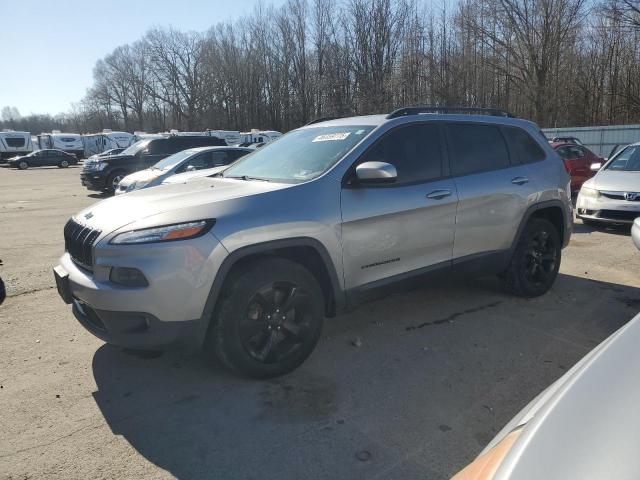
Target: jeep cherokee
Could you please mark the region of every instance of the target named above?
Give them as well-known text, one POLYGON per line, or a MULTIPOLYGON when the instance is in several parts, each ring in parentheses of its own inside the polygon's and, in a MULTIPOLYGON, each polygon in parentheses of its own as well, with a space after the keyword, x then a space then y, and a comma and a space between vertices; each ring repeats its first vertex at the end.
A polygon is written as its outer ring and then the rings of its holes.
POLYGON ((498 274, 510 292, 527 298, 547 293, 558 273, 562 248, 568 244, 572 226, 569 177, 561 161, 535 124, 493 109, 402 108, 390 114, 323 120, 306 125, 241 159, 214 178, 133 192, 97 203, 71 218, 64 228, 66 251, 54 271, 59 293, 85 328, 108 343, 135 349, 158 349, 175 345, 206 346, 214 350, 223 363, 242 374, 262 378, 285 374, 300 365, 312 352, 320 336, 324 319, 399 287, 411 286, 441 272, 461 272, 464 276, 498 274))

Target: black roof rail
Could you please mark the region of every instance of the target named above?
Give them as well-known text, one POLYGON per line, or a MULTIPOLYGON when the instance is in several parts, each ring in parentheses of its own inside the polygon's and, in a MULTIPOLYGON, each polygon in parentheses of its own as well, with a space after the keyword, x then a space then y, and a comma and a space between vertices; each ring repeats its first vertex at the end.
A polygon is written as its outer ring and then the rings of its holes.
POLYGON ((328 116, 326 117, 320 117, 313 120, 304 125, 305 126, 306 126, 322 122, 327 121, 334 120, 342 117, 328 116))
POLYGON ((495 108, 475 107, 450 107, 428 106, 415 106, 413 107, 404 107, 395 110, 386 116, 386 119, 391 119, 409 115, 428 114, 456 114, 479 115, 484 115, 506 117, 514 118, 514 116, 507 111, 495 108))

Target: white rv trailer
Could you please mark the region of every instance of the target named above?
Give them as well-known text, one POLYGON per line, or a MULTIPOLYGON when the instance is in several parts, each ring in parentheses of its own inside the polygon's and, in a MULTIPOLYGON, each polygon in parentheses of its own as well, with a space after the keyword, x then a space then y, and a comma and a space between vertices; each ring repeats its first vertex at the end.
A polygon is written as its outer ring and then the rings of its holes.
POLYGON ((126 148, 134 143, 134 135, 127 132, 116 132, 106 129, 101 133, 83 135, 82 137, 84 148, 84 157, 88 158, 93 155, 101 153, 107 150, 118 148, 126 148))
POLYGON ((0 131, 0 161, 18 155, 26 154, 33 151, 33 145, 30 132, 23 132, 7 130, 0 131))
POLYGON ((146 140, 158 138, 165 138, 169 136, 171 134, 165 133, 158 133, 154 134, 150 133, 147 133, 143 131, 134 131, 133 138, 134 136, 134 142, 132 143, 135 143, 142 140, 146 140))
POLYGON ((215 130, 207 130, 207 132, 210 136, 214 136, 225 140, 227 144, 231 146, 234 145, 238 145, 241 141, 241 135, 239 131, 215 130))
POLYGON ((179 131, 175 129, 173 129, 168 132, 162 135, 177 136, 211 136, 219 138, 224 140, 229 145, 235 145, 239 144, 241 139, 241 135, 239 131, 213 130, 208 130, 201 132, 196 132, 192 131, 188 132, 179 131))
POLYGON ((281 132, 275 131, 262 131, 257 129, 253 129, 249 132, 244 132, 240 134, 241 138, 241 143, 267 143, 275 140, 279 138, 283 135, 281 132))
POLYGON ((43 133, 38 136, 38 145, 39 149, 58 149, 70 153, 75 154, 78 159, 84 158, 84 147, 81 134, 71 133, 62 133, 55 130, 50 133, 43 133))

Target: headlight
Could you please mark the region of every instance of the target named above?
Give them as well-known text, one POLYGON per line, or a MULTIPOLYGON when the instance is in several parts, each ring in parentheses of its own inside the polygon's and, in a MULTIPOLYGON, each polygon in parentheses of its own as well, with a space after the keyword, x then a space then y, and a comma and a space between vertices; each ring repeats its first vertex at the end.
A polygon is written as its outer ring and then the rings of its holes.
POLYGON ((594 198, 594 199, 599 197, 599 194, 598 190, 583 186, 580 191, 580 195, 587 198, 594 198))
POLYGON ((108 163, 102 162, 92 162, 88 163, 85 163, 85 168, 89 170, 97 171, 101 171, 106 168, 107 164, 108 163))
POLYGON ((169 225, 130 231, 119 234, 110 241, 111 244, 134 244, 151 243, 189 239, 198 237, 208 232, 216 221, 212 220, 200 220, 191 222, 169 225))

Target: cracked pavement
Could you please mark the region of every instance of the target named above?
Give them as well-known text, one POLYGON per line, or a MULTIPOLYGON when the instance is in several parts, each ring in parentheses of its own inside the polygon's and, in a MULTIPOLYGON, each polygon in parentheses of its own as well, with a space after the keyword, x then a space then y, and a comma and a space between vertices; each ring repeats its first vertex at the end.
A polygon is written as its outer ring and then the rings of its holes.
POLYGON ((283 378, 261 382, 238 379, 205 356, 170 353, 151 359, 134 358, 106 345, 85 331, 57 295, 51 271, 63 249, 62 227, 70 215, 98 200, 79 185, 79 168, 20 170, 0 169, 0 275, 6 281, 9 297, 0 311, 0 479, 119 479, 210 478, 239 479, 264 478, 444 479, 469 462, 513 415, 597 344, 635 315, 640 305, 640 256, 625 229, 595 230, 578 223, 569 248, 564 250, 560 277, 550 293, 535 300, 516 299, 503 294, 495 278, 443 283, 386 298, 326 322, 323 338, 309 360, 295 372, 283 378))

